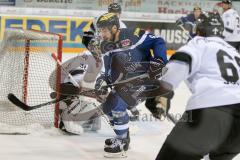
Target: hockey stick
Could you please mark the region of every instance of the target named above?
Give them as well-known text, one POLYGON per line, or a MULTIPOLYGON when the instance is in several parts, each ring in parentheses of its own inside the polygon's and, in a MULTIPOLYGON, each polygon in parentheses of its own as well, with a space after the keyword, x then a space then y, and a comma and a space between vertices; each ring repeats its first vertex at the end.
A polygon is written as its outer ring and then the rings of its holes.
MULTIPOLYGON (((8 95, 9 102, 10 100, 13 104, 22 109, 25 111, 29 111, 33 110, 49 105, 53 104, 66 100, 71 99, 75 96, 76 97, 80 96, 82 94, 71 96, 72 97, 68 97, 64 99, 55 99, 48 102, 42 103, 37 105, 33 105, 31 106, 26 104, 16 97, 14 94, 10 93, 8 95)), ((175 125, 177 121, 171 114, 167 113, 166 115, 175 125)), ((86 90, 88 91, 79 92, 83 94, 84 92, 95 91, 93 90, 86 90)), ((103 112, 99 107, 99 112, 103 114, 103 112)), ((107 123, 110 124, 110 123, 108 120, 107 123)), ((170 103, 167 104, 170 105, 170 103)), ((97 105, 96 107, 98 107, 97 105)), ((105 119, 107 120, 107 118, 105 119)))
POLYGON ((74 86, 79 88, 80 87, 78 83, 77 83, 73 77, 62 65, 62 64, 57 57, 55 53, 52 53, 51 55, 53 58, 61 68, 68 76, 72 81, 74 86))
POLYGON ((145 78, 149 77, 149 74, 147 73, 145 73, 143 74, 129 78, 124 80, 118 81, 117 82, 105 85, 101 86, 103 87, 118 86, 116 85, 123 84, 129 82, 133 80, 145 78))
MULTIPOLYGON (((176 124, 178 121, 173 115, 169 114, 168 110, 166 113, 166 117, 169 118, 170 121, 172 121, 172 123, 176 124)), ((167 101, 167 108, 170 108, 171 104, 171 98, 168 98, 167 101)))
MULTIPOLYGON (((30 111, 36 109, 49 105, 57 103, 61 101, 66 100, 73 98, 72 96, 70 97, 68 97, 64 99, 61 98, 52 100, 47 102, 36 105, 30 106, 26 104, 16 97, 13 93, 9 93, 8 96, 9 102, 10 100, 13 104, 26 111, 30 111)), ((63 71, 67 73, 69 78, 73 81, 74 86, 79 87, 79 85, 74 79, 71 74, 70 74, 66 71, 64 67, 62 67, 62 64, 58 59, 56 55, 57 54, 52 53, 51 55, 56 62, 57 62, 59 66, 60 65, 63 71)))
MULTIPOLYGON (((85 96, 93 98, 97 98, 93 96, 90 95, 93 95, 93 92, 100 93, 98 94, 102 94, 104 93, 98 90, 92 89, 91 90, 87 90, 80 92, 76 95, 71 95, 73 96, 66 98, 68 99, 57 99, 46 102, 36 105, 34 105, 30 106, 26 104, 16 97, 13 93, 9 93, 8 96, 9 102, 10 100, 13 104, 26 111, 28 111, 36 109, 49 105, 57 103, 64 100, 70 99, 75 96, 85 96)), ((142 75, 134 77, 115 83, 110 84, 110 86, 118 86, 116 85, 126 83, 132 80, 140 78, 147 77, 147 74, 142 74, 142 75)), ((75 81, 77 83, 73 78, 73 82, 75 81)), ((108 86, 107 84, 106 87, 108 86)))
POLYGON ((171 115, 172 114, 166 113, 166 117, 169 118, 170 121, 175 124, 179 121, 171 115))
POLYGON ((190 35, 189 31, 186 30, 183 26, 184 25, 179 25, 179 26, 187 36, 191 39, 192 39, 194 38, 190 35))
POLYGON ((30 111, 36 109, 49 105, 57 103, 61 101, 70 99, 73 97, 69 97, 65 99, 57 99, 47 102, 36 105, 31 106, 24 103, 19 99, 12 93, 9 93, 8 96, 8 100, 12 102, 13 104, 22 109, 26 111, 30 111))
MULTIPOLYGON (((29 111, 40 108, 44 106, 54 104, 59 102, 62 101, 70 99, 74 98, 73 97, 73 96, 77 97, 81 95, 85 96, 84 95, 84 93, 88 93, 87 96, 87 97, 91 97, 94 98, 93 96, 89 96, 89 93, 96 91, 97 90, 86 90, 81 92, 77 95, 73 95, 64 99, 57 99, 47 102, 36 105, 30 106, 24 103, 13 94, 11 92, 8 96, 8 99, 14 104, 20 108, 26 111, 29 111)), ((110 86, 117 86, 115 85, 126 83, 133 80, 141 78, 145 78, 149 76, 146 72, 145 74, 144 74, 120 81, 108 85, 105 87, 110 86)), ((63 71, 66 72, 71 79, 74 84, 78 86, 79 86, 77 82, 75 80, 71 75, 71 74, 66 71, 62 66, 61 62, 57 59, 56 55, 53 52, 52 56, 62 68, 63 71)), ((100 112, 102 112, 103 114, 103 112, 100 108, 100 112)), ((169 118, 172 119, 174 118, 169 118)))
MULTIPOLYGON (((168 110, 166 113, 166 117, 174 124, 176 124, 178 121, 173 115, 169 114, 168 110)), ((167 101, 167 108, 169 109, 171 106, 171 99, 173 98, 168 98, 167 101)))
MULTIPOLYGON (((123 80, 113 83, 102 86, 103 87, 111 87, 116 86, 120 84, 126 83, 133 80, 138 79, 146 78, 150 76, 149 75, 148 73, 146 73, 133 77, 123 80)), ((80 87, 79 85, 68 71, 66 70, 65 69, 62 65, 62 64, 58 59, 55 53, 52 53, 52 56, 54 59, 62 69, 68 76, 72 81, 74 85, 74 86, 79 87, 80 87)), ((166 115, 175 125, 177 122, 177 121, 173 116, 168 113, 166 115)), ((96 106, 99 112, 103 115, 105 115, 102 110, 102 109, 99 108, 99 106, 96 106)), ((106 121, 111 127, 112 128, 110 121, 104 116, 103 116, 106 121)), ((184 27, 182 25, 181 28, 185 31, 186 31, 184 27)), ((83 92, 85 91, 81 92, 78 94, 81 95, 81 93, 85 93, 83 92)), ((61 101, 60 99, 58 102, 61 101)), ((47 104, 48 106, 48 103, 44 103, 47 104)), ((169 105, 171 104, 169 103, 168 103, 169 105)), ((190 35, 189 36, 192 38, 190 35)), ((93 98, 92 96, 91 98, 93 98)), ((57 103, 56 101, 55 103, 57 103)))

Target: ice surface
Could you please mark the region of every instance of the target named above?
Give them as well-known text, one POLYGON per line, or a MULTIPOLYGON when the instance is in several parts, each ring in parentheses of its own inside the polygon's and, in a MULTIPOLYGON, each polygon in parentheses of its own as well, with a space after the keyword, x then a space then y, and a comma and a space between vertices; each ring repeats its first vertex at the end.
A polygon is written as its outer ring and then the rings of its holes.
MULTIPOLYGON (((102 129, 97 133, 85 133, 80 136, 69 136, 61 134, 57 129, 37 130, 29 135, 0 135, 0 160, 107 160, 103 156, 104 139, 114 136, 113 130, 102 121, 102 129)), ((171 122, 167 120, 163 121, 159 121, 151 120, 149 114, 143 106, 138 107, 141 111, 142 115, 140 121, 135 123, 134 126, 136 132, 131 137, 131 143, 126 160, 153 160, 156 156, 167 135, 173 126, 171 122)), ((172 103, 171 113, 180 114, 184 111, 184 107, 189 94, 184 85, 181 85, 178 90, 172 103)), ((234 159, 235 160, 240 160, 240 156, 234 159)))

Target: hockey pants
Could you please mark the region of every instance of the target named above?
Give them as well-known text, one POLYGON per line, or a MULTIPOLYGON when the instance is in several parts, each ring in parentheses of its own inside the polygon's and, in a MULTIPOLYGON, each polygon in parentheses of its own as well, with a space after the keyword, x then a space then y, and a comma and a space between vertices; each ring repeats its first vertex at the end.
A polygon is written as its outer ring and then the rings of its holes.
POLYGON ((240 103, 232 105, 202 109, 199 109, 185 112, 185 115, 191 115, 190 119, 184 116, 176 125, 168 136, 159 153, 156 158, 156 160, 200 160, 205 155, 209 154, 210 160, 230 160, 234 158, 240 151, 240 103))

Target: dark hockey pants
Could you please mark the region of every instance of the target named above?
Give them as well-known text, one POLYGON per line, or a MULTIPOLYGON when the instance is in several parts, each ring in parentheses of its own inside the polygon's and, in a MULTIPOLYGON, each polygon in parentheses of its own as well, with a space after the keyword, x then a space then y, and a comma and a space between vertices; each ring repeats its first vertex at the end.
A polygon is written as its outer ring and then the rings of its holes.
POLYGON ((186 115, 190 115, 190 119, 182 118, 176 125, 168 136, 159 153, 156 158, 156 160, 200 160, 205 155, 209 154, 210 160, 230 160, 237 155, 240 151, 240 104, 238 104, 225 106, 194 110, 185 112, 186 115))

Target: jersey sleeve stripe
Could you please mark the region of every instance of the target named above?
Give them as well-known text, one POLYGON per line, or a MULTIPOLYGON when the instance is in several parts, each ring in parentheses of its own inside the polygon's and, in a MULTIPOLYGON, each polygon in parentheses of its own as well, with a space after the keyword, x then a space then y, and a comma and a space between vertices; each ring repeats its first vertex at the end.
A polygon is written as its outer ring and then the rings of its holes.
POLYGON ((176 52, 176 53, 172 55, 169 61, 174 60, 175 60, 187 63, 189 66, 189 73, 191 73, 192 69, 192 58, 189 54, 182 52, 176 52))

